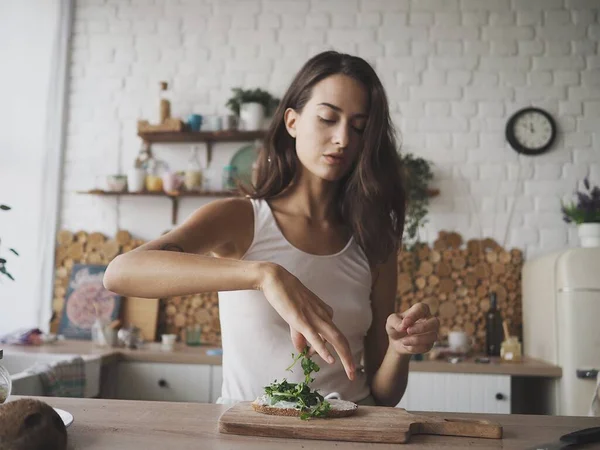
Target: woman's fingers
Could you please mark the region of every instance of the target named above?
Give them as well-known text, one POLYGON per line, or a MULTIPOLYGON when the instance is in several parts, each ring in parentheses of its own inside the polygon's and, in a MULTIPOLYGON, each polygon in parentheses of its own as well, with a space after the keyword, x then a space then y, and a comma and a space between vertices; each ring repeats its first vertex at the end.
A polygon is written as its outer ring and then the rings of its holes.
POLYGON ((307 344, 307 342, 304 336, 300 333, 294 329, 290 327, 291 340, 297 352, 301 353, 306 348, 307 344))
POLYGON ((398 314, 392 314, 387 318, 386 325, 386 330, 391 339, 400 339, 408 334, 404 326, 402 317, 398 314))
POLYGON ((408 347, 425 346, 429 346, 435 342, 438 338, 438 334, 437 331, 431 331, 423 334, 407 336, 401 340, 403 346, 408 347))
POLYGON ((432 317, 425 319, 421 319, 413 325, 407 329, 408 335, 415 335, 425 333, 432 331, 437 331, 439 328, 439 319, 436 317, 432 317))
POLYGON ((355 367, 347 338, 343 334, 331 321, 322 321, 318 324, 319 328, 319 332, 324 338, 328 342, 332 345, 340 357, 340 359, 346 371, 347 375, 350 380, 354 380, 355 372, 355 367))
POLYGON ((335 362, 333 357, 327 348, 324 341, 314 329, 313 327, 309 325, 301 332, 309 343, 312 349, 321 356, 321 358, 331 364, 335 362))

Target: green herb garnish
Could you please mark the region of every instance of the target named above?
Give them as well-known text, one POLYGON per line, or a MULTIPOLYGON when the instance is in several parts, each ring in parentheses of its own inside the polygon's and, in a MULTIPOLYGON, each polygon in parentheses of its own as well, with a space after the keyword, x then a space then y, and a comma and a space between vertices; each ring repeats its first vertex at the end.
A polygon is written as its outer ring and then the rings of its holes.
POLYGON ((331 406, 317 390, 311 391, 309 384, 314 381, 310 374, 319 372, 320 367, 307 356, 308 351, 308 347, 297 355, 292 354, 293 362, 286 370, 291 372, 294 365, 300 360, 305 376, 305 381, 301 383, 290 383, 285 379, 281 382, 276 381, 265 387, 265 392, 268 396, 270 400, 270 404, 273 405, 280 401, 296 402, 296 408, 302 411, 300 418, 306 420, 312 417, 326 417, 331 406))

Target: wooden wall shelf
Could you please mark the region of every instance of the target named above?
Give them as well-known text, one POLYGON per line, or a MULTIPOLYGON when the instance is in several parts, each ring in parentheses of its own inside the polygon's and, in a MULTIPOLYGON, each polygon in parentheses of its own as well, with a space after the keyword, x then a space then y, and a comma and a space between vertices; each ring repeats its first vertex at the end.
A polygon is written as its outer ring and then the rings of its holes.
POLYGON ((207 165, 209 165, 212 159, 212 148, 214 143, 235 142, 243 142, 263 139, 266 133, 266 130, 252 131, 243 131, 234 130, 230 131, 217 131, 211 132, 201 131, 197 132, 191 131, 140 132, 138 132, 138 136, 148 143, 205 143, 207 147, 207 165))
MULTIPOLYGON (((146 191, 140 192, 121 192, 107 191, 96 189, 86 191, 79 191, 76 193, 80 194, 116 197, 123 196, 145 197, 144 196, 169 198, 172 203, 172 224, 176 226, 178 215, 179 199, 185 197, 232 197, 242 195, 237 191, 175 191, 170 193, 162 192, 150 192, 146 191)), ((440 189, 430 189, 428 193, 431 198, 440 195, 440 189)))
POLYGON ((145 191, 141 192, 122 192, 106 191, 95 189, 94 190, 84 191, 79 191, 76 193, 81 194, 117 197, 124 196, 145 197, 143 196, 169 198, 172 203, 172 225, 176 225, 178 216, 179 199, 185 197, 231 197, 241 195, 236 191, 176 191, 168 193, 164 192, 149 192, 145 191))

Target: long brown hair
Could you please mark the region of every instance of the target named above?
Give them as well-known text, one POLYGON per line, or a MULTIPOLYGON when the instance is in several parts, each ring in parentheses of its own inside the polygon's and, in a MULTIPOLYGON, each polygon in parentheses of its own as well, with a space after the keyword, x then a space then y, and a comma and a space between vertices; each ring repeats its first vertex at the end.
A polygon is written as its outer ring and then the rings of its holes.
POLYGON ((373 68, 362 58, 332 51, 326 51, 315 56, 305 63, 294 79, 277 107, 258 156, 257 181, 249 197, 266 199, 275 197, 288 187, 296 176, 299 162, 296 154, 295 143, 285 127, 284 114, 288 107, 300 113, 311 97, 313 86, 327 77, 341 73, 360 82, 366 88, 369 98, 369 109, 367 122, 362 137, 362 148, 352 169, 340 180, 336 204, 339 215, 365 253, 371 264, 383 262, 397 249, 402 237, 405 214, 405 188, 401 173, 401 162, 397 151, 393 125, 390 118, 388 104, 384 88, 373 68))

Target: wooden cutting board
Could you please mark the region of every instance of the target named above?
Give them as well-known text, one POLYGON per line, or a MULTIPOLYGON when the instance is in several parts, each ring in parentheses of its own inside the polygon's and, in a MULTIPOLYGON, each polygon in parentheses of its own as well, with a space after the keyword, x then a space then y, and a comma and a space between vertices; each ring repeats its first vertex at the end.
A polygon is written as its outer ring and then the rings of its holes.
POLYGON ((447 420, 440 417, 422 416, 408 413, 405 409, 386 407, 360 406, 353 416, 341 418, 302 420, 296 417, 273 416, 260 413, 253 410, 250 402, 240 402, 228 409, 219 419, 219 432, 229 434, 289 438, 382 443, 407 443, 412 435, 422 434, 502 439, 502 426, 491 422, 462 419, 447 420))

